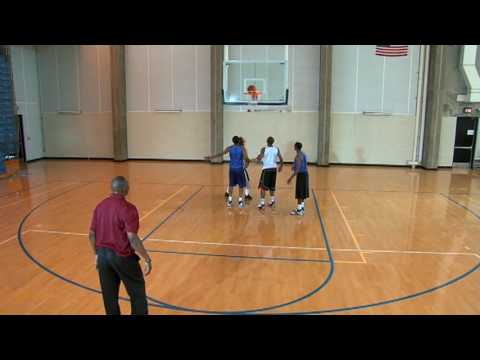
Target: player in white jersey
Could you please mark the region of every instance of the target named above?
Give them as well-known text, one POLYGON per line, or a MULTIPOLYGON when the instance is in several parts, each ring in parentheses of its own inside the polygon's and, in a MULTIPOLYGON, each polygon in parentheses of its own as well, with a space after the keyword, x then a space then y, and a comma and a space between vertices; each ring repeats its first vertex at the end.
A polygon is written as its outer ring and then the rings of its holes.
POLYGON ((270 193, 270 201, 269 206, 272 207, 275 205, 275 192, 277 169, 277 157, 280 161, 280 164, 278 168, 278 172, 281 172, 283 165, 283 158, 278 148, 273 146, 275 140, 271 136, 267 138, 267 146, 262 148, 259 155, 257 157, 257 161, 262 161, 262 174, 259 183, 260 193, 260 201, 258 207, 262 211, 265 206, 265 193, 268 189, 270 193))

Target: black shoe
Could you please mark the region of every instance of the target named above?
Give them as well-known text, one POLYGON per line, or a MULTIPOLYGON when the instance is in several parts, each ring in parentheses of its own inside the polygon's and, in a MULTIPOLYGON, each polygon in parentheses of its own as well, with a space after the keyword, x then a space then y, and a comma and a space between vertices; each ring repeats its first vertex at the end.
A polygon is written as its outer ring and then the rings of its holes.
POLYGON ((228 198, 229 197, 229 193, 227 192, 226 191, 224 196, 226 197, 224 198, 228 198))
POLYGON ((275 201, 271 201, 268 205, 268 206, 273 208, 274 207, 276 202, 275 201))
POLYGON ((245 198, 246 201, 250 201, 254 199, 252 197, 249 193, 249 195, 246 195, 245 198))

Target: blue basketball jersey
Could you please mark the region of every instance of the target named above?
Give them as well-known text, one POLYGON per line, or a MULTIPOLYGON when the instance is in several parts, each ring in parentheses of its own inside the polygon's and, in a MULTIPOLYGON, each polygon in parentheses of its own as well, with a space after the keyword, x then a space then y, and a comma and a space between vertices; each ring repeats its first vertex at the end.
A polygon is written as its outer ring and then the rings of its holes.
POLYGON ((304 173, 308 171, 307 162, 307 158, 305 153, 301 152, 300 154, 304 156, 301 157, 301 163, 299 172, 302 173, 304 173))
POLYGON ((244 165, 244 160, 243 151, 242 147, 238 145, 233 145, 235 146, 230 147, 229 151, 230 161, 230 168, 233 169, 243 169, 244 165))
MULTIPOLYGON (((301 152, 297 155, 300 157, 300 167, 298 171, 298 173, 304 173, 308 172, 307 162, 307 158, 305 153, 301 152)), ((292 165, 292 170, 295 170, 295 165, 296 165, 295 161, 292 165)))

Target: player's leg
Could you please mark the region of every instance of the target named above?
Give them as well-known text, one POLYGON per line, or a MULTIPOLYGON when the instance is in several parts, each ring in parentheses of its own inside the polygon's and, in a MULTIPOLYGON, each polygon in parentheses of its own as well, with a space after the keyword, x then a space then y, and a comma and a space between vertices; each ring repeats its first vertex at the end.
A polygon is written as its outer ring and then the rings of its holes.
POLYGON ((132 256, 122 257, 118 256, 115 260, 115 268, 130 298, 131 306, 131 315, 148 315, 148 308, 146 290, 144 277, 139 262, 140 258, 136 255, 130 255, 132 256))
POLYGON ((242 196, 244 193, 246 186, 246 178, 245 174, 244 169, 243 169, 238 172, 238 176, 239 194, 239 198, 238 203, 240 208, 243 208, 244 206, 244 201, 242 197, 242 196))
POLYGON ((233 187, 237 185, 236 184, 235 174, 232 168, 229 171, 229 183, 227 199, 227 207, 230 208, 232 207, 233 201, 233 196, 232 198, 233 191, 233 187))
POLYGON ((308 194, 308 178, 306 173, 298 173, 296 177, 295 196, 297 200, 297 208, 290 213, 291 215, 295 215, 304 216, 304 202, 308 194))
POLYGON ((260 198, 258 207, 259 209, 263 209, 265 206, 265 194, 266 192, 264 188, 262 187, 260 190, 260 198))
POLYGON ((243 208, 245 205, 244 199, 243 199, 242 195, 244 195, 245 187, 239 187, 239 201, 238 199, 239 208, 243 208))
POLYGON ((270 190, 269 193, 270 197, 269 206, 272 207, 274 206, 276 202, 275 195, 275 191, 270 190))
POLYGON ((250 194, 251 189, 250 184, 250 178, 247 169, 244 169, 245 176, 246 178, 245 195, 245 200, 248 201, 252 200, 252 198, 250 194))
POLYGON ((303 174, 302 183, 302 195, 301 193, 302 201, 302 211, 305 211, 305 201, 309 196, 309 179, 308 172, 303 174))
POLYGON ((298 198, 297 199, 297 205, 296 209, 292 210, 290 213, 290 215, 297 215, 302 216, 304 214, 304 210, 302 206, 304 199, 298 198))
POLYGON ((276 177, 277 173, 276 169, 271 171, 270 170, 268 185, 270 192, 270 199, 269 206, 272 207, 275 205, 276 201, 275 197, 276 183, 276 177))
POLYGON ((262 170, 261 176, 259 181, 260 197, 258 207, 260 210, 264 209, 265 205, 265 187, 264 183, 266 174, 266 170, 262 170))
POLYGON ((98 250, 98 256, 97 265, 100 282, 105 310, 107 315, 121 315, 120 309, 118 301, 120 284, 120 278, 111 263, 113 255, 109 252, 114 252, 103 248, 98 250))

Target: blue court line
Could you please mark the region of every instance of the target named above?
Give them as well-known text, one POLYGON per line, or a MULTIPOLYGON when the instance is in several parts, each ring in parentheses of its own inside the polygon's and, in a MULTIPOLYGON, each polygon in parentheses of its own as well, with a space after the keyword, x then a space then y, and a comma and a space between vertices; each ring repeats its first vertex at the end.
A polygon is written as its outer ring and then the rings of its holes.
POLYGON ((146 240, 165 223, 179 211, 185 207, 191 200, 194 197, 205 187, 203 186, 202 185, 199 189, 190 196, 178 207, 150 231, 141 241, 143 242, 146 240))
MULTIPOLYGON (((480 261, 476 265, 464 273, 446 282, 431 288, 411 294, 386 300, 378 302, 355 306, 333 308, 331 309, 323 309, 299 312, 289 312, 271 313, 269 314, 282 315, 317 315, 331 313, 336 313, 356 310, 360 310, 375 307, 391 304, 415 298, 434 292, 440 289, 445 288, 467 277, 479 269, 480 269, 480 261)), ((468 211, 478 219, 480 220, 480 216, 473 211, 452 199, 448 196, 441 194, 449 200, 468 211)), ((313 192, 316 206, 317 206, 315 192, 313 192)), ((268 315, 268 313, 263 313, 260 315, 268 315)), ((319 221, 323 222, 321 216, 319 221)), ((322 225, 322 231, 324 228, 323 223, 322 225)), ((174 308, 171 310, 178 310, 174 308)))
MULTIPOLYGON (((42 202, 27 213, 20 223, 17 233, 17 238, 20 246, 25 255, 35 264, 43 270, 52 275, 67 283, 71 284, 91 292, 93 292, 101 295, 103 291, 93 288, 92 288, 65 277, 59 274, 47 267, 31 255, 24 243, 23 235, 22 234, 24 225, 28 219, 33 213, 35 211, 50 201, 60 197, 67 193, 78 189, 86 186, 90 184, 89 182, 86 182, 81 185, 65 191, 50 198, 42 202)), ((119 296, 119 299, 123 301, 130 302, 130 298, 119 296)), ((165 307, 154 303, 149 303, 150 306, 161 308, 165 307)))
POLYGON ((209 253, 193 252, 167 251, 163 250, 154 250, 148 249, 147 252, 162 253, 170 254, 187 255, 199 256, 216 257, 220 257, 244 259, 267 260, 277 261, 296 262, 302 262, 325 263, 329 263, 329 260, 313 259, 296 258, 280 257, 273 257, 251 256, 236 255, 218 254, 209 253))
MULTIPOLYGON (((373 307, 381 306, 408 300, 428 294, 440 289, 445 288, 469 276, 480 268, 480 261, 474 267, 462 274, 446 282, 431 288, 408 295, 387 300, 374 303, 356 306, 344 307, 330 309, 309 311, 299 312, 279 313, 279 315, 310 315, 342 312, 365 309, 373 307)), ((456 201, 449 196, 439 193, 448 200, 463 208, 480 220, 480 215, 456 201)))
MULTIPOLYGON (((383 301, 364 305, 318 310, 299 312, 291 312, 273 313, 277 315, 296 315, 319 314, 331 313, 365 309, 394 303, 421 296, 451 285, 469 276, 480 268, 480 262, 464 273, 444 283, 426 290, 412 294, 383 301)), ((29 259, 45 271, 58 278, 66 282, 92 292, 102 294, 102 292, 66 278, 43 265, 30 254, 24 245, 22 233, 24 224, 33 212, 50 201, 63 195, 64 194, 89 184, 88 182, 83 185, 63 192, 55 196, 44 201, 31 210, 22 220, 19 226, 17 237, 22 250, 29 259)), ((149 300, 155 303, 149 303, 149 306, 179 311, 214 314, 230 314, 226 312, 204 311, 196 311, 192 309, 182 308, 158 301, 159 300, 148 297, 149 300)), ((324 223, 319 211, 316 195, 312 188, 317 214, 319 217, 327 249, 330 259, 333 259, 326 234, 324 223)), ((480 219, 479 215, 445 195, 441 194, 449 200, 473 214, 476 218, 480 219)), ((327 279, 329 282, 333 274, 333 261, 327 279)), ((130 301, 129 298, 120 297, 119 299, 123 301, 130 301)), ((235 312, 231 314, 249 314, 244 312, 235 312)))
POLYGON ((379 302, 363 305, 330 309, 310 311, 298 312, 282 313, 278 313, 278 315, 309 315, 342 312, 365 309, 395 303, 402 301, 411 299, 425 295, 433 292, 440 289, 445 288, 467 277, 480 268, 480 262, 472 268, 466 272, 444 283, 434 287, 416 293, 379 302))
POLYGON ((312 296, 328 285, 333 277, 334 271, 334 264, 333 255, 329 244, 328 235, 322 218, 320 212, 318 202, 315 191, 312 188, 315 206, 320 223, 326 248, 329 258, 330 267, 328 275, 322 283, 316 288, 310 292, 300 297, 285 303, 260 308, 237 311, 211 311, 203 309, 198 309, 178 306, 161 301, 150 297, 150 300, 156 303, 164 306, 171 310, 195 313, 225 315, 246 315, 273 310, 292 305, 302 301, 312 296))
MULTIPOLYGON (((146 298, 151 301, 147 304, 154 307, 186 312, 223 315, 238 315, 270 310, 290 305, 306 299, 319 291, 329 283, 333 275, 334 267, 333 256, 329 244, 323 221, 320 215, 317 201, 315 193, 312 188, 317 214, 319 217, 326 247, 329 256, 330 270, 328 275, 322 284, 311 292, 301 297, 286 303, 259 309, 236 311, 212 311, 206 310, 185 308, 166 303, 148 296, 146 298)), ((100 290, 86 286, 73 280, 67 278, 57 273, 44 265, 31 255, 24 244, 22 232, 25 223, 32 214, 36 210, 50 201, 55 199, 69 192, 91 184, 87 182, 79 186, 68 190, 46 200, 35 207, 22 219, 18 229, 17 236, 20 246, 27 257, 34 263, 42 269, 52 275, 68 283, 98 294, 103 294, 100 290)), ((196 195, 204 188, 202 187, 194 193, 183 203, 149 233, 142 241, 145 241, 150 236, 162 225, 182 208, 196 195)), ((130 299, 125 297, 118 297, 123 301, 130 301, 130 299)))
MULTIPOLYGON (((474 216, 478 219, 480 220, 480 216, 471 210, 467 207, 460 203, 455 200, 448 195, 446 195, 442 193, 440 193, 440 195, 451 201, 460 207, 461 207, 474 216)), ((463 195, 462 193, 461 195, 463 195)), ((468 195, 467 193, 466 195, 468 195)))

